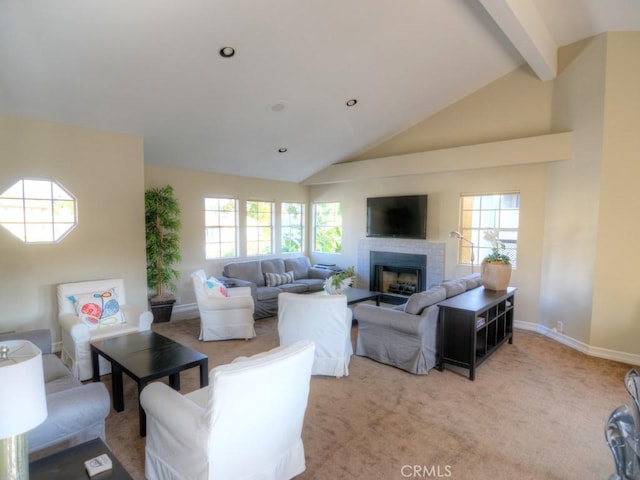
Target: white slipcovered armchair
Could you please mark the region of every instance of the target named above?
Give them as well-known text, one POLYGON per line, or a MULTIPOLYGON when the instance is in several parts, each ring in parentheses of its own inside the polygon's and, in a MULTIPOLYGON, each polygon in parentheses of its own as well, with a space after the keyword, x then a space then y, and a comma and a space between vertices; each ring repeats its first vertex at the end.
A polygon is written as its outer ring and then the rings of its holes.
POLYGON ((281 347, 250 357, 241 357, 229 364, 216 367, 209 372, 209 386, 184 395, 161 382, 150 383, 141 393, 140 400, 147 417, 147 432, 145 452, 145 472, 147 480, 171 480, 252 479, 269 480, 290 479, 306 469, 304 449, 301 435, 308 399, 314 344, 308 340, 286 347, 281 347))
POLYGON ((312 340, 316 345, 315 358, 312 374, 340 377, 349 375, 349 365, 353 349, 351 340, 352 312, 347 305, 347 299, 345 295, 328 295, 321 293, 305 294, 281 293, 278 297, 278 331, 281 345, 288 345, 303 339, 312 340))
POLYGON ((204 341, 234 339, 248 339, 256 336, 253 317, 254 307, 253 299, 251 295, 251 289, 247 287, 230 288, 226 290, 228 297, 217 297, 208 295, 206 285, 207 279, 204 270, 197 270, 191 274, 194 289, 199 312, 201 329, 199 339, 204 341))
MULTIPOLYGON (((76 377, 82 381, 92 378, 92 363, 89 343, 106 338, 150 329, 153 319, 152 313, 126 304, 126 297, 123 279, 107 279, 61 284, 57 286, 58 316, 62 337, 62 360, 76 377), (83 310, 91 314, 82 314, 83 305, 90 305, 83 310), (101 315, 106 321, 100 322, 101 315)), ((100 357, 100 375, 106 374, 111 372, 110 363, 100 357)))

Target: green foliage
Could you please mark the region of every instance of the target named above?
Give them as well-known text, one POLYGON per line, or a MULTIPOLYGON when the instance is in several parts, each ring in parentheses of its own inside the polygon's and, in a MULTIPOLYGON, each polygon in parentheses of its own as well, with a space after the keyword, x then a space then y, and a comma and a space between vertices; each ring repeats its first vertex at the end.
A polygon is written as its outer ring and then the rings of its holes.
POLYGON ((155 289, 157 297, 167 297, 167 291, 174 291, 176 287, 174 282, 179 276, 179 272, 174 269, 174 265, 181 261, 179 233, 181 226, 180 215, 181 211, 172 187, 168 185, 164 187, 145 190, 146 251, 147 261, 147 284, 150 289, 155 289))
POLYGON ((335 288, 340 288, 344 279, 355 277, 356 274, 355 269, 352 265, 342 272, 334 274, 330 277, 331 279, 331 285, 335 288))
POLYGON ((342 253, 342 225, 343 213, 342 204, 338 202, 331 203, 319 203, 315 205, 315 246, 314 250, 318 252, 335 253, 342 253))

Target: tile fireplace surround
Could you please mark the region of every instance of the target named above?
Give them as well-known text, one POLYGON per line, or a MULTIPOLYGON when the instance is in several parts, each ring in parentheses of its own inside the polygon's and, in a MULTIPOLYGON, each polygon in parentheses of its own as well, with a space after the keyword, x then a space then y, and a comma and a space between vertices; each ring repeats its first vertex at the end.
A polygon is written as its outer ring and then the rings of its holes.
POLYGON ((423 240, 382 238, 365 238, 358 241, 358 253, 356 270, 357 274, 356 287, 369 290, 370 268, 370 251, 416 254, 427 255, 427 260, 426 285, 422 287, 423 291, 433 285, 439 284, 443 282, 444 278, 445 244, 438 242, 431 242, 423 240))

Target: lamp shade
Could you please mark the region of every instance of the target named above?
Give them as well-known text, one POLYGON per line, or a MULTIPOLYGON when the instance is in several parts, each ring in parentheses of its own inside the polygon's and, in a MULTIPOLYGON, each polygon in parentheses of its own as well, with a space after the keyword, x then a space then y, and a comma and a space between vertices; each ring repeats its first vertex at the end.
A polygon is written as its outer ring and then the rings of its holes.
POLYGON ((2 388, 0 395, 0 440, 24 433, 36 427, 46 419, 47 415, 46 394, 45 395, 42 353, 33 343, 23 340, 14 340, 10 341, 0 342, 0 345, 8 347, 8 358, 0 359, 0 384, 2 388))

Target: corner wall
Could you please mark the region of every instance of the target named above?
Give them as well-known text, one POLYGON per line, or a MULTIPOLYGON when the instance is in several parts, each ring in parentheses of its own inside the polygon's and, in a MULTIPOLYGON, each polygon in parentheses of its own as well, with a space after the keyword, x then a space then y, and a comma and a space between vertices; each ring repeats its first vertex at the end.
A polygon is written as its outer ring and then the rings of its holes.
POLYGON ((146 308, 146 277, 145 266, 143 141, 139 137, 91 130, 45 122, 0 115, 0 192, 22 178, 44 178, 57 180, 77 198, 78 224, 61 242, 53 244, 25 244, 0 226, 0 303, 2 310, 0 317, 0 331, 51 328, 54 343, 61 339, 57 318, 56 284, 106 278, 124 278, 128 303, 146 308))

